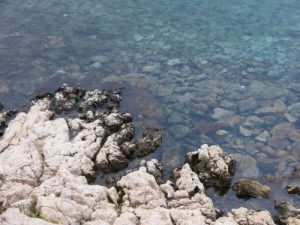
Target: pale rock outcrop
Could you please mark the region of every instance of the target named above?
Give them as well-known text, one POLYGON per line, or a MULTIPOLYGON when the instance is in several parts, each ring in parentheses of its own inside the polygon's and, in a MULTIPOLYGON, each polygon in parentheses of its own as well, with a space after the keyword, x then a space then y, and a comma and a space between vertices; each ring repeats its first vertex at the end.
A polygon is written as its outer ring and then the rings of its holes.
POLYGON ((166 207, 166 200, 164 194, 156 182, 155 178, 151 175, 145 172, 141 171, 135 171, 122 177, 118 184, 121 187, 125 194, 123 197, 123 201, 127 203, 130 206, 136 207, 141 206, 145 208, 149 208, 166 207))
POLYGON ((225 217, 221 217, 219 218, 213 223, 211 224, 214 225, 238 225, 235 220, 231 219, 233 218, 225 217))
POLYGON ((228 213, 229 217, 233 219, 240 225, 275 225, 270 213, 269 212, 265 210, 263 211, 255 211, 244 208, 237 208, 239 209, 234 209, 230 212, 232 213, 228 213))
POLYGON ((176 186, 181 190, 184 190, 188 192, 189 194, 197 192, 203 193, 204 191, 204 187, 202 183, 200 181, 197 174, 196 173, 192 171, 191 167, 186 163, 182 168, 181 170, 177 172, 176 171, 174 172, 178 174, 174 176, 179 176, 179 177, 176 182, 176 186))
POLYGON ((53 223, 45 221, 45 220, 37 218, 31 218, 21 213, 19 209, 17 208, 11 208, 7 210, 4 213, 0 215, 0 224, 3 225, 45 225, 53 225, 53 223))

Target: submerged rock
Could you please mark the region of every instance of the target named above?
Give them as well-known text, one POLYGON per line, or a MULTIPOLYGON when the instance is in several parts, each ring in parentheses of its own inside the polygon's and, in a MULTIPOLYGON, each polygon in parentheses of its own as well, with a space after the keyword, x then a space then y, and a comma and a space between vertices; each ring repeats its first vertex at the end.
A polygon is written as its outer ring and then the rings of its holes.
POLYGON ((260 184, 259 182, 253 180, 249 180, 243 179, 235 183, 233 188, 236 192, 236 195, 241 198, 255 198, 260 196, 266 198, 268 198, 268 196, 270 189, 268 186, 260 184))

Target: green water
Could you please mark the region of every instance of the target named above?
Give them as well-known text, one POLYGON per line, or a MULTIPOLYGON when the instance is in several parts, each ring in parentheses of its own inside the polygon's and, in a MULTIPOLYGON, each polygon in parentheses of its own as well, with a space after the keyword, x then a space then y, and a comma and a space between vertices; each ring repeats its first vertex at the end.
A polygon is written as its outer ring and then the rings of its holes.
POLYGON ((122 88, 124 98, 121 109, 131 112, 134 116, 138 130, 151 126, 165 128, 163 146, 154 154, 150 156, 159 158, 165 166, 167 175, 177 165, 182 164, 185 152, 196 149, 201 143, 220 144, 225 152, 234 154, 238 161, 238 171, 234 180, 244 177, 258 180, 272 187, 270 199, 238 200, 230 189, 227 195, 221 197, 210 190, 209 194, 213 197, 217 205, 224 211, 242 205, 254 208, 273 208, 273 201, 283 197, 293 200, 296 204, 300 202, 300 197, 287 195, 284 189, 289 182, 299 182, 299 179, 289 177, 294 166, 300 164, 300 85, 299 80, 300 62, 300 0, 191 0, 187 1, 173 0, 101 0, 53 1, 21 0, 10 1, 0 0, 0 101, 8 107, 18 107, 41 91, 52 90, 64 83, 90 88, 122 88))

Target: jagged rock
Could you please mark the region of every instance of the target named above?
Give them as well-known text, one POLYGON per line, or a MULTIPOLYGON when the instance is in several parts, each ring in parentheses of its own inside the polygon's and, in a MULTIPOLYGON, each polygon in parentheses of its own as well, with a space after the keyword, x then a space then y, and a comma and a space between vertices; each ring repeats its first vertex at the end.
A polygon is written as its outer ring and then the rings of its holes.
POLYGON ((194 210, 200 210, 203 215, 209 219, 213 221, 216 219, 217 213, 215 208, 214 207, 212 200, 209 198, 204 194, 196 193, 193 197, 189 198, 171 199, 168 203, 168 207, 171 208, 176 208, 194 210))
POLYGON ((167 181, 166 183, 160 185, 161 190, 165 193, 167 198, 169 199, 174 197, 174 193, 175 193, 173 186, 172 188, 172 183, 171 181, 167 181))
POLYGON ((238 197, 245 198, 251 198, 251 197, 255 198, 260 196, 266 198, 268 198, 268 196, 270 189, 268 186, 260 184, 259 182, 252 180, 241 179, 235 183, 233 188, 236 192, 236 194, 238 197))
POLYGON ((118 182, 118 186, 121 187, 125 194, 123 197, 123 201, 129 200, 129 205, 136 207, 140 205, 146 206, 147 208, 166 207, 166 201, 165 197, 163 193, 157 184, 154 177, 146 172, 140 171, 135 171, 122 177, 120 181, 118 182))
POLYGON ((10 119, 16 114, 16 110, 8 110, 1 112, 1 111, 3 107, 4 106, 0 105, 0 138, 3 135, 5 130, 7 126, 7 124, 9 120, 10 119))
POLYGON ((211 224, 214 225, 238 225, 232 218, 226 217, 222 217, 218 218, 214 223, 211 224))
POLYGON ((197 174, 193 172, 189 164, 186 163, 180 171, 174 171, 179 175, 175 175, 176 178, 176 176, 180 177, 176 180, 176 185, 180 190, 184 190, 188 192, 190 194, 198 192, 203 193, 204 191, 204 187, 202 183, 200 181, 197 174))
POLYGON ((123 213, 115 220, 114 225, 125 225, 123 224, 130 225, 135 225, 139 224, 139 221, 135 214, 130 212, 127 212, 123 213))
POLYGON ((164 225, 173 225, 170 214, 168 210, 164 208, 156 208, 151 210, 143 209, 138 209, 135 211, 136 215, 140 218, 140 225, 159 225, 157 224, 164 225))
POLYGON ((265 211, 257 211, 249 210, 245 208, 237 208, 239 209, 234 209, 230 212, 232 213, 228 213, 228 216, 233 219, 240 225, 275 225, 275 224, 269 212, 264 210, 265 211))
POLYGON ((162 183, 164 179, 163 178, 163 168, 162 164, 157 161, 159 160, 153 159, 148 161, 142 160, 140 164, 141 167, 145 167, 147 173, 153 175, 158 183, 162 183))
POLYGON ((275 205, 275 209, 277 210, 279 217, 280 222, 286 225, 298 225, 300 221, 300 209, 294 207, 291 203, 285 201, 283 202, 277 202, 275 205))
POLYGON ((209 147, 208 145, 202 145, 201 148, 196 151, 187 154, 187 161, 190 165, 193 171, 197 173, 199 177, 201 182, 206 186, 213 186, 220 189, 228 189, 230 185, 231 179, 234 172, 234 161, 232 157, 228 155, 223 155, 223 150, 219 146, 213 145, 209 147))
POLYGON ((172 220, 175 224, 186 225, 197 225, 206 224, 205 219, 206 221, 206 219, 199 210, 189 210, 175 209, 171 209, 170 212, 172 220))
POLYGON ((161 144, 162 140, 160 133, 152 130, 146 131, 148 132, 143 133, 143 138, 138 140, 137 139, 136 146, 135 155, 139 157, 144 156, 151 153, 152 152, 161 144))
POLYGON ((10 208, 2 214, 0 214, 0 224, 3 225, 21 225, 19 224, 26 225, 53 225, 53 223, 45 221, 45 220, 38 218, 31 218, 21 213, 19 209, 17 208, 10 208))

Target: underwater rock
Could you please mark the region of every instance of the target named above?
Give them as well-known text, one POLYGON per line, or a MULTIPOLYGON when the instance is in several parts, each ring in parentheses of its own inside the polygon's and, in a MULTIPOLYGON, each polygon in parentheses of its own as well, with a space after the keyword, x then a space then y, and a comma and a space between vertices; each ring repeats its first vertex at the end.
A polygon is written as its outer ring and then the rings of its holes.
POLYGON ((239 174, 240 177, 247 178, 254 178, 259 176, 259 170, 257 166, 256 160, 253 157, 239 154, 233 154, 233 158, 235 159, 236 163, 236 173, 239 174))
POLYGON ((240 120, 240 116, 236 115, 231 111, 220 108, 216 108, 215 107, 214 112, 211 117, 214 119, 218 120, 218 122, 229 125, 229 126, 233 126, 239 122, 240 120))
POLYGON ((218 189, 228 189, 230 185, 231 179, 234 173, 235 166, 234 164, 234 160, 231 156, 223 154, 223 150, 218 146, 214 145, 210 146, 206 145, 202 145, 197 151, 187 153, 186 158, 187 156, 187 161, 190 165, 193 171, 197 173, 199 177, 201 182, 206 186, 212 186, 218 189))
POLYGON ((260 184, 259 182, 252 180, 241 179, 234 184, 233 189, 236 191, 236 195, 241 198, 255 198, 259 197, 268 198, 268 196, 270 189, 268 186, 260 184))

